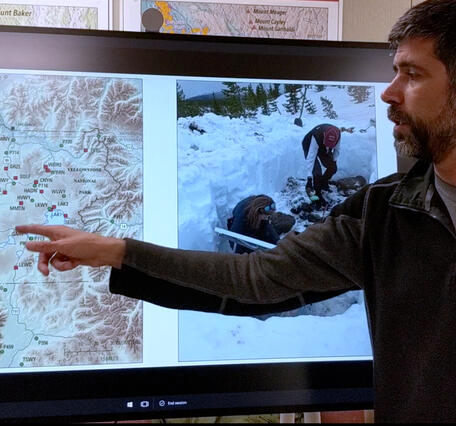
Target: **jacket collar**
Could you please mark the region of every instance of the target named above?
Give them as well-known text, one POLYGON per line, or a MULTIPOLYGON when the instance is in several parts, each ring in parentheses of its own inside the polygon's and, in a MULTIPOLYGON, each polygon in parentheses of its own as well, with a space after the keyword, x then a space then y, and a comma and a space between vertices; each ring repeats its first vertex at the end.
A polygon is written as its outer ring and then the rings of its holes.
POLYGON ((419 160, 414 165, 406 175, 401 180, 390 198, 390 204, 392 205, 430 212, 431 207, 431 201, 435 192, 434 179, 434 169, 432 164, 419 160))

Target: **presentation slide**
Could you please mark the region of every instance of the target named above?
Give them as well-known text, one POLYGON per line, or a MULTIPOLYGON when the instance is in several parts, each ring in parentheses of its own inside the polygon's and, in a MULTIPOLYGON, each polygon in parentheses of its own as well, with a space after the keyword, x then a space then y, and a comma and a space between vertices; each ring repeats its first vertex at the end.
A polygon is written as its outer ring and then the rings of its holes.
POLYGON ((123 29, 131 31, 143 31, 188 34, 278 38, 326 40, 339 40, 342 29, 342 1, 333 0, 311 1, 287 0, 283 1, 271 0, 254 1, 240 0, 198 0, 163 1, 143 0, 124 0, 123 7, 123 29))
POLYGON ((288 231, 301 231, 325 218, 331 207, 364 185, 397 170, 394 147, 380 142, 391 140, 392 126, 386 118, 386 105, 379 99, 385 84, 348 82, 253 80, 167 76, 0 70, 0 213, 2 220, 0 239, 0 373, 17 372, 246 363, 371 359, 371 349, 362 292, 356 291, 293 311, 255 317, 238 317, 168 309, 108 293, 109 268, 80 267, 64 273, 53 271, 46 278, 37 271, 37 255, 24 249, 25 242, 42 237, 15 234, 14 226, 27 223, 62 224, 107 236, 135 238, 171 247, 226 252, 233 251, 230 243, 216 228, 225 229, 236 203, 250 195, 268 194, 276 202, 276 229, 282 238, 288 231), (331 123, 341 130, 338 170, 323 193, 328 208, 314 209, 305 191, 304 156, 301 142, 308 131, 321 123, 331 123))
POLYGON ((0 25, 28 26, 62 28, 95 29, 100 29, 107 30, 112 28, 110 23, 109 12, 112 8, 112 0, 9 0, 0 2, 0 25))

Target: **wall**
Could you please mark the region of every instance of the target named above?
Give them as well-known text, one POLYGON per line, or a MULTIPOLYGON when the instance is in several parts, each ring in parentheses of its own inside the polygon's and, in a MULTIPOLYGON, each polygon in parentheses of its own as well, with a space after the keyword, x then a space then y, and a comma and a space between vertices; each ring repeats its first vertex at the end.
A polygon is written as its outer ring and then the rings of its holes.
POLYGON ((342 37, 344 41, 370 41, 383 42, 387 41, 387 37, 390 29, 394 23, 412 4, 419 3, 421 0, 343 0, 343 26, 342 37))

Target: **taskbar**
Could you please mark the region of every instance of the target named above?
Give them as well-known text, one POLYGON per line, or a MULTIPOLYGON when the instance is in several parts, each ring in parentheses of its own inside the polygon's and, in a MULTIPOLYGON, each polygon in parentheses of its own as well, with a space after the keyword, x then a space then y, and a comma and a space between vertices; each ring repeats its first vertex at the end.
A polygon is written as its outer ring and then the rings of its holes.
POLYGON ((12 402, 0 402, 0 421, 36 419, 88 418, 150 418, 183 417, 187 415, 196 413, 200 416, 211 413, 245 413, 255 409, 257 413, 276 412, 279 407, 288 408, 300 407, 299 411, 328 411, 344 409, 371 409, 373 404, 373 390, 369 388, 344 388, 340 389, 315 389, 248 392, 174 395, 141 396, 113 398, 99 398, 64 400, 28 401, 12 402))

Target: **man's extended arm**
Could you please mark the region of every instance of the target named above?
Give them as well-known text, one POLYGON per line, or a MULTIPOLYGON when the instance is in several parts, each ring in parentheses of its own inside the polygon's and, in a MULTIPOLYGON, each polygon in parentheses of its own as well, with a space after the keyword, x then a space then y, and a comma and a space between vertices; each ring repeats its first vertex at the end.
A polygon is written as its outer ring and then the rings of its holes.
POLYGON ((363 273, 361 250, 361 219, 342 215, 337 217, 328 217, 324 223, 311 226, 301 234, 290 233, 272 250, 241 255, 169 248, 135 240, 121 240, 88 233, 61 226, 46 226, 34 225, 17 227, 18 232, 35 233, 49 237, 51 242, 27 242, 27 248, 40 252, 39 269, 45 274, 49 273, 49 263, 63 272, 79 265, 99 266, 108 265, 118 268, 112 271, 110 288, 113 292, 167 306, 181 308, 184 302, 187 309, 203 309, 205 304, 195 301, 212 295, 213 303, 210 309, 223 313, 240 311, 235 309, 225 309, 233 304, 255 305, 268 304, 281 309, 294 307, 326 298, 325 294, 362 287, 363 273))
POLYGON ((126 240, 127 246, 122 269, 112 271, 110 286, 111 291, 164 306, 184 309, 205 310, 239 315, 241 311, 248 313, 259 313, 262 308, 254 305, 271 305, 270 309, 283 310, 287 307, 291 309, 332 296, 324 293, 360 288, 363 280, 363 268, 361 263, 360 220, 343 217, 335 218, 331 217, 323 224, 315 224, 302 234, 290 233, 272 250, 241 255, 176 249, 163 247, 135 240, 126 240))

